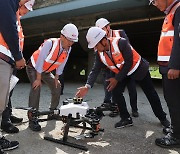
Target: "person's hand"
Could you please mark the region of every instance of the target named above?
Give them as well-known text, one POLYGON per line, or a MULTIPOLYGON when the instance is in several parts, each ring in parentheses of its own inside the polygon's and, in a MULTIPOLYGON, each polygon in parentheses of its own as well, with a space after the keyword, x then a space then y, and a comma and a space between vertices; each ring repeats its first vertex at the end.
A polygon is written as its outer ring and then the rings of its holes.
POLYGON ((87 93, 89 88, 85 86, 77 88, 78 91, 77 92, 75 95, 75 97, 78 97, 83 98, 87 93))
POLYGON ((25 3, 29 1, 30 0, 20 0, 19 5, 21 6, 25 4, 25 3))
POLYGON ((56 78, 54 79, 55 81, 55 87, 57 88, 58 86, 62 86, 61 85, 60 81, 56 78))
POLYGON ((168 74, 168 79, 175 79, 179 78, 180 74, 180 70, 170 69, 169 69, 168 73, 167 76, 168 74))
POLYGON ((109 78, 109 79, 105 81, 109 82, 108 87, 107 85, 107 90, 110 91, 112 91, 114 89, 118 82, 115 78, 109 78))
POLYGON ((38 88, 40 85, 41 87, 41 80, 36 79, 33 84, 32 87, 34 90, 38 88))
POLYGON ((26 62, 24 58, 23 58, 20 60, 16 61, 16 67, 17 69, 21 69, 25 67, 26 66, 26 62))

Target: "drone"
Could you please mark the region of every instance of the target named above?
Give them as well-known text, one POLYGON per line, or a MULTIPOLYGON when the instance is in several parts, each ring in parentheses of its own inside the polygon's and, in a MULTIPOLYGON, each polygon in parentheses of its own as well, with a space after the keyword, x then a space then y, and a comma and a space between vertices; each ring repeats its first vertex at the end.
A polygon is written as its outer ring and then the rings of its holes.
POLYGON ((32 108, 28 110, 28 117, 29 121, 33 121, 37 123, 45 121, 49 120, 47 119, 43 119, 39 118, 39 116, 44 115, 59 115, 60 119, 64 124, 63 131, 63 138, 61 139, 53 139, 55 138, 45 136, 44 139, 50 141, 61 144, 76 148, 87 151, 89 149, 85 146, 68 142, 68 138, 69 128, 72 127, 79 128, 85 130, 90 130, 89 135, 85 136, 87 138, 94 138, 100 131, 104 131, 104 129, 100 127, 100 121, 103 117, 104 115, 103 111, 112 111, 117 107, 109 106, 102 106, 93 108, 89 108, 88 104, 81 98, 74 98, 72 99, 70 98, 63 101, 63 105, 58 109, 50 111, 37 111, 36 109, 32 108), (86 125, 89 124, 89 126, 86 125))

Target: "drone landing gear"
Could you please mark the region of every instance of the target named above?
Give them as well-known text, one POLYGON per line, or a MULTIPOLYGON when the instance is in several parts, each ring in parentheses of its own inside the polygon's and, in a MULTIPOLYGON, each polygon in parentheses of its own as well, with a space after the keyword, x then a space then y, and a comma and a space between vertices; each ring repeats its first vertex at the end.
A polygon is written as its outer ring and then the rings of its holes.
POLYGON ((86 146, 80 145, 73 143, 71 143, 67 141, 68 139, 68 135, 70 124, 70 123, 72 116, 70 113, 67 118, 67 122, 65 126, 63 138, 61 139, 55 139, 51 137, 44 137, 44 139, 50 141, 64 145, 65 145, 79 149, 83 150, 88 151, 88 148, 86 146))

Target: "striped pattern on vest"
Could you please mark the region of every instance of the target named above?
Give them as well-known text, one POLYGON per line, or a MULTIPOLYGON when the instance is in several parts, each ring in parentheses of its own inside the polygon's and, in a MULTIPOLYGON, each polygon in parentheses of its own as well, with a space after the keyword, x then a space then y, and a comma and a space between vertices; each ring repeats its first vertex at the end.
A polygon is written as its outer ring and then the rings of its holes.
POLYGON ((121 37, 120 32, 120 30, 112 30, 111 36, 109 37, 121 37))
MULTIPOLYGON (((22 30, 21 24, 20 22, 19 9, 16 14, 17 20, 16 25, 17 23, 17 28, 19 39, 19 45, 20 51, 22 51, 24 43, 24 36, 22 30)), ((0 34, 0 52, 9 57, 13 60, 14 60, 14 57, 13 57, 11 52, 1 33, 0 34)))
POLYGON ((162 26, 162 29, 160 38, 158 48, 158 54, 157 61, 167 61, 167 62, 169 61, 172 49, 174 36, 174 25, 173 27, 172 23, 174 16, 174 14, 176 10, 180 5, 180 2, 176 4, 171 10, 169 14, 165 17, 164 22, 162 26))
POLYGON ((19 9, 16 13, 17 20, 16 25, 17 23, 17 28, 19 39, 19 45, 20 51, 23 51, 24 41, 24 36, 23 31, 20 20, 19 9))
MULTIPOLYGON (((66 51, 63 50, 60 54, 60 38, 50 38, 52 39, 47 39, 52 41, 52 46, 47 57, 46 58, 44 62, 43 69, 43 71, 47 72, 51 72, 53 70, 57 68, 64 62, 68 55, 66 51)), ((35 67, 37 60, 39 56, 39 54, 42 48, 44 43, 39 47, 39 49, 35 51, 31 57, 31 62, 33 66, 34 67, 35 67)))
MULTIPOLYGON (((127 40, 128 41, 127 39, 129 39, 120 35, 122 35, 120 30, 112 30, 111 37, 121 37, 127 40)), ((130 43, 129 44, 132 50, 134 50, 134 49, 130 43)))
MULTIPOLYGON (((110 51, 112 54, 112 59, 110 58, 106 52, 98 52, 101 60, 109 69, 117 74, 120 72, 123 67, 124 63, 124 59, 121 52, 120 52, 118 44, 120 39, 121 38, 115 37, 117 38, 108 38, 110 39, 111 51, 110 51), (112 60, 113 58, 113 62, 112 60)), ((132 48, 133 56, 133 64, 130 70, 127 75, 131 75, 138 67, 140 63, 141 59, 141 56, 133 49, 132 48)))
POLYGON ((1 33, 0 34, 0 52, 9 57, 13 60, 14 60, 14 59, 10 50, 9 49, 9 48, 3 37, 1 33))

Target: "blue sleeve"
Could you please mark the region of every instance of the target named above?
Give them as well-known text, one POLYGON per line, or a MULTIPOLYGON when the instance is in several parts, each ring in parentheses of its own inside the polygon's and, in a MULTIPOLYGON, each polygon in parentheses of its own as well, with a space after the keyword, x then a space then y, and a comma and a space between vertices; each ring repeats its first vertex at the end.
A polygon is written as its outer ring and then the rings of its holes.
POLYGON ((180 8, 179 6, 175 13, 173 21, 175 22, 173 22, 174 28, 174 39, 173 46, 170 58, 169 65, 168 67, 171 69, 173 69, 180 70, 180 39, 178 29, 180 22, 180 8))
POLYGON ((127 43, 131 43, 129 41, 129 39, 127 35, 123 29, 121 29, 120 32, 120 36, 124 38, 129 42, 127 43))
POLYGON ((0 31, 10 50, 15 60, 17 61, 21 59, 22 59, 22 55, 20 51, 19 50, 19 40, 16 23, 17 19, 16 18, 16 12, 19 6, 19 0, 0 0, 0 31))
POLYGON ((90 85, 90 87, 94 87, 93 86, 96 80, 98 75, 103 67, 104 69, 105 67, 105 65, 101 62, 98 52, 96 52, 95 55, 95 60, 91 71, 88 76, 88 78, 86 84, 90 85))

